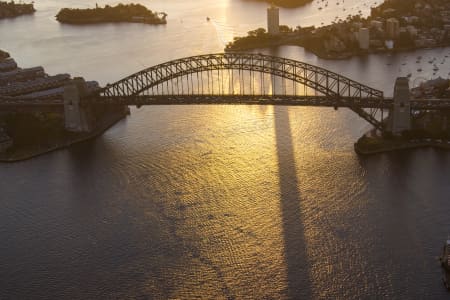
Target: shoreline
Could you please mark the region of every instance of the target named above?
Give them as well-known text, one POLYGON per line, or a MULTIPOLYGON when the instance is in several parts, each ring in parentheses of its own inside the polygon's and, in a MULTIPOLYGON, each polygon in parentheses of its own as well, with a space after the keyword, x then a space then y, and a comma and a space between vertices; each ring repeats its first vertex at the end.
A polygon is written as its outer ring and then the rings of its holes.
POLYGON ((110 20, 102 21, 104 20, 96 21, 98 20, 92 21, 61 21, 57 20, 62 24, 69 25, 78 25, 76 26, 103 24, 114 23, 112 24, 129 23, 135 23, 151 25, 166 25, 168 21, 160 21, 156 22, 148 21, 132 20, 128 20, 114 21, 110 20))
POLYGON ((295 46, 300 47, 309 52, 322 59, 329 60, 343 60, 355 57, 361 57, 369 55, 383 55, 412 52, 421 50, 449 48, 450 47, 450 43, 438 45, 431 47, 414 47, 391 49, 380 50, 364 51, 346 52, 334 54, 331 54, 308 47, 307 44, 298 37, 281 37, 281 40, 271 40, 259 41, 247 47, 235 47, 233 46, 224 48, 224 52, 238 52, 253 51, 258 49, 273 48, 284 46, 295 46))
POLYGON ((437 140, 423 141, 401 140, 390 140, 385 138, 377 137, 381 143, 375 148, 366 147, 362 146, 360 140, 354 143, 354 149, 357 154, 365 156, 392 152, 404 150, 410 150, 424 148, 431 148, 448 151, 450 150, 450 140, 441 140, 439 143, 437 140))
POLYGON ((450 144, 446 145, 447 144, 441 144, 430 142, 425 142, 418 144, 416 143, 412 144, 412 143, 399 146, 390 146, 383 149, 369 150, 364 150, 360 148, 359 147, 357 143, 354 144, 354 149, 357 154, 361 155, 365 155, 365 156, 392 152, 404 150, 411 150, 423 148, 430 148, 442 150, 446 150, 446 151, 450 150, 450 144))
POLYGON ((304 6, 312 3, 315 0, 270 0, 272 1, 266 0, 253 0, 256 2, 265 2, 268 4, 273 4, 280 7, 287 8, 296 8, 304 6))
POLYGON ((225 51, 242 51, 268 47, 275 47, 283 45, 297 45, 323 59, 337 60, 373 54, 389 54, 420 50, 429 48, 434 49, 445 47, 450 47, 450 3, 445 3, 441 0, 430 0, 425 8, 422 3, 403 3, 399 0, 393 1, 386 0, 377 6, 371 8, 370 15, 363 18, 361 14, 355 15, 349 14, 345 20, 338 19, 327 25, 302 27, 298 25, 294 28, 279 24, 279 14, 275 20, 279 28, 275 31, 273 27, 255 29, 248 32, 246 36, 236 37, 226 45, 225 51))
POLYGON ((78 143, 81 143, 95 138, 101 135, 120 121, 127 117, 128 113, 122 112, 124 113, 117 113, 113 115, 107 115, 102 118, 99 122, 99 126, 93 131, 63 142, 59 144, 59 142, 51 146, 44 149, 30 149, 27 151, 17 151, 8 157, 4 154, 0 154, 0 163, 12 163, 24 161, 49 153, 67 148, 78 143))

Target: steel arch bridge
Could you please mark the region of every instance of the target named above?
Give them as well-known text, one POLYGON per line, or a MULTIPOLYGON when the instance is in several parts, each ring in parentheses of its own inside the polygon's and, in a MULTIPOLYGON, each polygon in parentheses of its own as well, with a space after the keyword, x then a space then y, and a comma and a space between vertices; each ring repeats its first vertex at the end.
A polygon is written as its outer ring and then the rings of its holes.
POLYGON ((265 104, 342 107, 346 107, 351 109, 378 129, 383 129, 383 110, 392 108, 393 100, 384 98, 383 92, 352 80, 346 77, 317 66, 290 59, 260 54, 238 53, 220 53, 187 57, 160 64, 143 70, 114 83, 110 84, 87 97, 91 103, 136 105, 177 104, 265 104), (308 95, 308 90, 313 91, 315 95, 308 95), (266 82, 269 75, 269 83, 266 82))

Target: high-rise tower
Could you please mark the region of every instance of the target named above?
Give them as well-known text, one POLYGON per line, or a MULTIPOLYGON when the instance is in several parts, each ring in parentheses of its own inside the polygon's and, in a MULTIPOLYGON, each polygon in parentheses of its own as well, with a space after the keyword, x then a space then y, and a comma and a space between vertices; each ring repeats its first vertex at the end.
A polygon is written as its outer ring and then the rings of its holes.
POLYGON ((274 35, 275 35, 279 34, 279 8, 274 6, 275 5, 271 5, 267 10, 267 30, 269 34, 274 35))

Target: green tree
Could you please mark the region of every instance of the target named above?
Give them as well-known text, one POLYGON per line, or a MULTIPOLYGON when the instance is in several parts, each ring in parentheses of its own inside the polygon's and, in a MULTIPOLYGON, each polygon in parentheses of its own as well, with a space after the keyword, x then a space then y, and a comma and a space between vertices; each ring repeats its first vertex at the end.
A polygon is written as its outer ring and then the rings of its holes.
POLYGON ((280 25, 279 27, 279 31, 284 33, 288 33, 293 31, 292 28, 288 27, 290 26, 284 25, 280 25))

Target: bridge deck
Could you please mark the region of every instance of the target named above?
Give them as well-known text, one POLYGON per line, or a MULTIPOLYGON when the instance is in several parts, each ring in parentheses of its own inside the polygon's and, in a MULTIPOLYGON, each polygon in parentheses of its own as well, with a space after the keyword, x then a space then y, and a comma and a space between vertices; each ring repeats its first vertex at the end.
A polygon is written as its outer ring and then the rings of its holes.
MULTIPOLYGON (((86 83, 79 95, 86 95, 81 100, 81 105, 97 104, 102 105, 181 105, 204 104, 313 106, 338 108, 343 107, 349 108, 377 128, 384 129, 383 118, 384 111, 393 108, 393 99, 384 97, 383 92, 326 69, 306 63, 286 58, 250 53, 220 53, 188 57, 167 62, 145 69, 89 94, 89 87, 86 83)), ((64 107, 63 94, 65 89, 61 89, 56 93, 34 93, 32 97, 0 97, 0 110, 43 110, 64 107)), ((411 110, 443 110, 450 109, 450 99, 434 99, 432 100, 412 100, 411 110)))
MULTIPOLYGON (((240 105, 238 104, 251 105, 275 105, 298 106, 342 107, 349 107, 372 108, 388 109, 392 107, 393 102, 393 98, 386 98, 382 99, 370 98, 346 97, 336 98, 324 96, 300 96, 278 95, 273 96, 269 95, 159 95, 145 96, 140 95, 136 96, 98 96, 89 100, 94 104, 119 105, 132 105, 136 106, 151 105, 158 105, 221 104, 240 105)), ((39 109, 45 107, 53 109, 63 105, 63 97, 47 99, 45 98, 32 100, 27 98, 13 97, 0 97, 0 110, 7 110, 14 107, 20 108, 39 109)), ((450 109, 450 99, 415 99, 411 101, 411 109, 416 110, 441 110, 450 109)))
POLYGON ((134 105, 138 106, 147 105, 162 105, 197 104, 236 104, 259 105, 275 105, 298 106, 342 107, 382 108, 386 109, 391 107, 393 102, 392 99, 368 99, 345 97, 341 98, 337 98, 322 96, 294 96, 282 95, 278 96, 262 95, 177 95, 171 96, 167 95, 157 96, 129 96, 125 97, 117 96, 103 96, 93 99, 93 103, 134 105))

